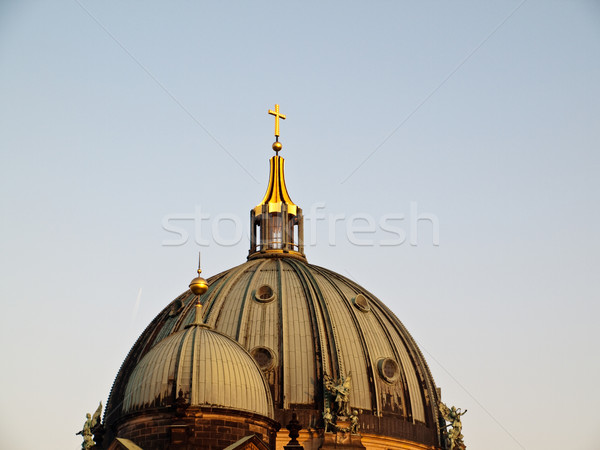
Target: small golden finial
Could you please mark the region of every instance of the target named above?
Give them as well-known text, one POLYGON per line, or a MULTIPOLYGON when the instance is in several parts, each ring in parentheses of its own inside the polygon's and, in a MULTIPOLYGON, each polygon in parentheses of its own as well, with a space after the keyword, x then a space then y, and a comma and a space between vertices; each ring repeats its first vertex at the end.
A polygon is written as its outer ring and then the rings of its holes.
POLYGON ((197 272, 198 276, 190 282, 189 287, 194 294, 198 296, 204 294, 208 289, 208 285, 206 280, 200 276, 200 274, 202 271, 200 267, 200 252, 199 255, 199 262, 197 272))
POLYGON ((198 299, 195 305, 195 315, 193 324, 196 325, 201 325, 203 324, 202 317, 202 305, 198 299))
POLYGON ((279 109, 279 105, 275 103, 275 111, 269 109, 268 114, 275 116, 275 132, 276 142, 272 146, 273 150, 277 153, 282 149, 282 145, 279 141, 279 119, 285 120, 286 118, 285 114, 280 114, 279 109))

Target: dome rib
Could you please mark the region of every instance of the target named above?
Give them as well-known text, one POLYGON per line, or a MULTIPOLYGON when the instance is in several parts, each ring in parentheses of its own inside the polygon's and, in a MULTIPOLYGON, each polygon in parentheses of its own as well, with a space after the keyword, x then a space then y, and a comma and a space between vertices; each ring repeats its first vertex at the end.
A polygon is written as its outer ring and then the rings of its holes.
MULTIPOLYGON (((229 295, 237 286, 239 280, 243 277, 248 274, 250 266, 243 264, 232 269, 232 274, 223 281, 217 293, 212 298, 208 308, 208 313, 206 318, 206 322, 217 329, 219 324, 223 317, 229 314, 233 314, 235 309, 231 303, 233 300, 238 301, 244 300, 237 298, 229 300, 229 295), (224 307, 223 306, 227 301, 228 305, 224 307)), ((233 330, 222 330, 228 335, 233 337, 234 335, 233 330)))
MULTIPOLYGON (((275 259, 277 267, 277 275, 276 279, 278 292, 277 303, 278 307, 277 314, 277 318, 280 328, 280 332, 276 336, 278 348, 282 350, 279 351, 279 366, 277 375, 280 381, 280 385, 285 383, 285 378, 284 364, 286 360, 285 352, 283 351, 285 335, 284 331, 285 324, 283 314, 283 307, 284 295, 283 297, 284 282, 281 276, 282 266, 282 262, 275 259)), ((277 403, 278 408, 283 409, 285 400, 284 397, 285 387, 283 386, 279 395, 279 398, 274 399, 277 403)))
MULTIPOLYGON (((233 273, 234 274, 239 270, 244 271, 243 264, 241 264, 209 278, 209 288, 207 292, 200 296, 203 312, 204 322, 209 325, 214 326, 213 312, 215 305, 215 299, 217 299, 221 296, 221 292, 228 283, 233 273)), ((194 312, 193 314, 194 306, 193 302, 190 302, 181 314, 182 319, 180 321, 178 325, 179 329, 193 323, 194 312)))
MULTIPOLYGON (((369 409, 375 412, 379 407, 379 396, 377 384, 375 383, 376 375, 374 366, 372 362, 374 359, 369 349, 364 335, 360 333, 356 333, 358 338, 363 355, 363 357, 367 364, 367 369, 364 374, 366 380, 363 381, 371 388, 365 391, 370 393, 369 398, 369 408, 363 407, 358 401, 354 404, 364 409, 369 409)), ((347 310, 354 325, 355 330, 362 327, 355 312, 352 305, 340 288, 333 280, 328 272, 317 266, 312 266, 314 270, 322 276, 329 284, 330 288, 337 292, 340 297, 348 300, 345 304, 347 310)), ((353 373, 353 383, 359 373, 356 370, 353 373)))
MULTIPOLYGON (((294 268, 306 285, 310 287, 316 296, 318 301, 319 311, 314 311, 320 313, 322 323, 327 329, 327 335, 325 336, 320 332, 321 339, 326 341, 327 345, 328 355, 331 359, 327 365, 323 364, 323 368, 324 372, 320 374, 322 378, 328 365, 330 370, 329 375, 335 377, 339 377, 339 367, 340 360, 336 344, 337 334, 332 324, 327 305, 318 284, 306 265, 297 262, 293 260, 285 261, 294 268)), ((311 295, 306 295, 307 300, 311 298, 311 295)))
POLYGON ((181 359, 182 352, 185 341, 182 339, 179 343, 179 345, 177 349, 177 353, 174 366, 173 365, 173 370, 174 388, 173 393, 174 399, 176 399, 183 384, 181 380, 182 373, 181 369, 184 363, 181 359))
POLYGON ((243 323, 245 323, 244 319, 248 313, 248 308, 245 308, 245 306, 248 301, 248 297, 251 291, 251 287, 256 276, 259 272, 262 266, 267 263, 268 260, 257 260, 261 262, 258 267, 254 266, 254 270, 250 277, 243 294, 242 301, 240 309, 241 314, 240 315, 237 327, 235 338, 239 343, 240 339, 240 335, 243 323))
MULTIPOLYGON (((303 290, 304 295, 302 299, 309 313, 311 333, 312 333, 315 353, 315 361, 314 368, 315 380, 319 380, 318 385, 323 385, 324 373, 331 373, 331 368, 332 364, 330 360, 331 349, 330 348, 330 341, 323 333, 323 326, 325 322, 323 313, 322 300, 319 289, 315 285, 314 281, 304 269, 305 265, 298 262, 292 259, 286 259, 284 263, 291 268, 298 280, 303 290), (313 297, 313 293, 319 299, 319 303, 310 301, 313 297)), ((314 394, 314 402, 320 405, 323 401, 323 390, 315 389, 314 394)), ((286 310, 282 306, 281 310, 286 310)))

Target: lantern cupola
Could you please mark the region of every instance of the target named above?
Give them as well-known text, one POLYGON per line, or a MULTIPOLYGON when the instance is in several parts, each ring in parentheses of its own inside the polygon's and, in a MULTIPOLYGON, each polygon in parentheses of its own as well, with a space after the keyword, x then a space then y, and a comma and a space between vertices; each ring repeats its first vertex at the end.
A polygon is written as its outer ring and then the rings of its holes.
POLYGON ((248 259, 259 257, 293 256, 298 258, 305 259, 303 244, 303 221, 302 210, 291 199, 286 187, 284 172, 284 159, 278 154, 282 149, 282 145, 279 141, 279 120, 287 118, 279 110, 279 105, 275 105, 275 110, 268 110, 269 114, 275 116, 275 141, 271 147, 277 154, 270 159, 270 172, 267 190, 260 204, 251 210, 251 244, 248 259))

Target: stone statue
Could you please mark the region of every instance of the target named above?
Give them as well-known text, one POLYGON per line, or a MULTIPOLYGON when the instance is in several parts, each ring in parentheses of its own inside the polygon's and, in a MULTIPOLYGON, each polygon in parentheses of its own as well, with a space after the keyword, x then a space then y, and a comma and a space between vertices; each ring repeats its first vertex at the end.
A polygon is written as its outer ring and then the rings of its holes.
POLYGON ((467 410, 463 411, 459 408, 454 407, 448 408, 444 403, 440 402, 440 411, 445 421, 446 422, 450 422, 445 425, 447 429, 447 438, 449 446, 449 450, 464 450, 466 447, 463 440, 461 416, 465 414, 467 410))
POLYGON ((327 407, 323 413, 324 426, 324 430, 325 432, 332 431, 332 423, 333 417, 330 411, 330 407, 327 407))
POLYGON ((334 401, 337 407, 335 412, 337 416, 349 416, 350 411, 349 408, 349 400, 351 380, 351 373, 346 377, 343 376, 336 380, 328 375, 325 375, 325 387, 333 398, 334 396, 334 401))
POLYGON ((95 430, 100 423, 100 419, 102 408, 101 401, 98 407, 93 416, 89 413, 86 414, 86 420, 81 431, 77 432, 76 435, 80 435, 83 437, 82 450, 87 450, 92 448, 96 445, 93 438, 93 434, 95 430))
POLYGON ((358 434, 359 432, 359 425, 360 427, 359 420, 359 415, 358 417, 359 412, 356 410, 352 410, 352 413, 350 417, 351 422, 350 431, 353 434, 358 434))

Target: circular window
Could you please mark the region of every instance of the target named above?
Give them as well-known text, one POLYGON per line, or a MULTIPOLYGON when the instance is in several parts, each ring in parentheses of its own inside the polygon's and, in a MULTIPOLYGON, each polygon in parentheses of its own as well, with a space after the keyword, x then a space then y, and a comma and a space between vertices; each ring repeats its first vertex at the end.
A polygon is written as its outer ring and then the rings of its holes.
POLYGON ((353 298, 353 304, 360 310, 364 312, 366 312, 370 310, 369 302, 365 296, 361 294, 358 294, 357 296, 353 298))
POLYGON ((269 349, 265 347, 256 347, 250 351, 251 354, 254 358, 262 370, 267 370, 273 367, 275 359, 273 352, 269 349))
POLYGON ((180 299, 176 299, 171 305, 171 307, 169 313, 169 317, 173 317, 179 314, 183 308, 183 303, 180 299))
POLYGON ((261 302, 265 303, 274 300, 275 296, 274 291, 270 286, 265 284, 265 285, 260 286, 255 292, 255 299, 261 302))
POLYGON ((380 376, 386 381, 390 383, 394 382, 398 379, 399 375, 399 368, 398 363, 394 360, 390 358, 383 358, 378 361, 378 368, 380 376))

